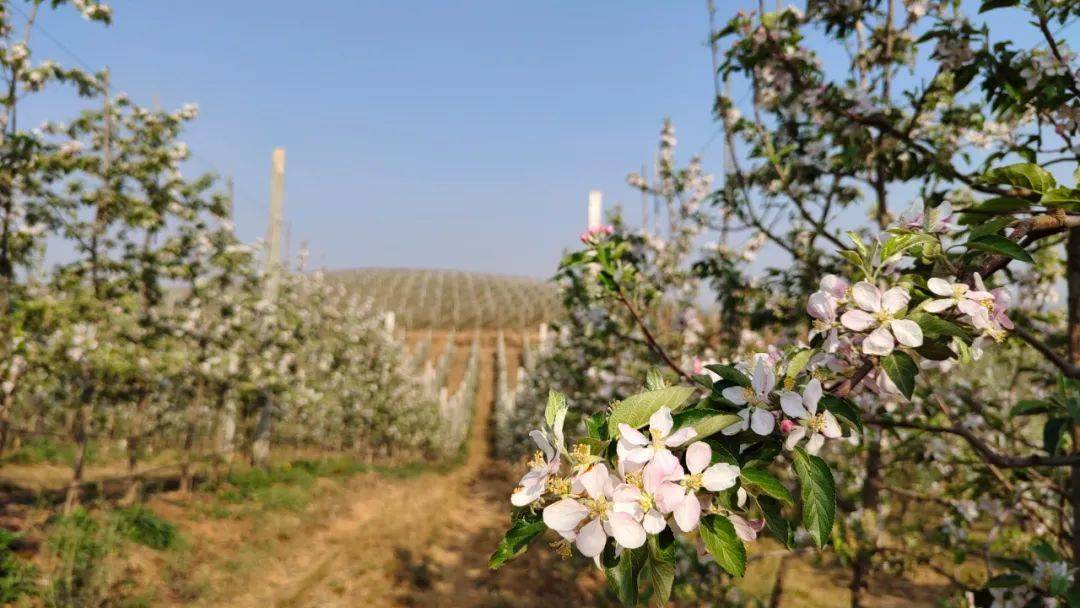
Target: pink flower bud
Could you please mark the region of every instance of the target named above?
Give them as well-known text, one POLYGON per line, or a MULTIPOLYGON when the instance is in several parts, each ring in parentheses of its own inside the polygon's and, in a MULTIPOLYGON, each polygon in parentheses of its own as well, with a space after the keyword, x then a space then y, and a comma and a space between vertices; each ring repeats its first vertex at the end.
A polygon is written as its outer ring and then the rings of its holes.
POLYGON ((795 426, 795 422, 789 419, 786 419, 780 422, 780 429, 782 433, 786 434, 790 432, 795 426))

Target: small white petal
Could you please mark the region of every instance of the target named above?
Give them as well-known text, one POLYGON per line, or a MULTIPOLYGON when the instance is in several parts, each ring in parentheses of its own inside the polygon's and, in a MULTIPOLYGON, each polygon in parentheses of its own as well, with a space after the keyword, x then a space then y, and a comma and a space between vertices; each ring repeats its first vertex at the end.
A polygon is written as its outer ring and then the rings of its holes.
POLYGON ((687 449, 685 458, 688 471, 692 474, 696 474, 702 472, 709 464, 711 460, 712 454, 710 446, 704 442, 699 441, 690 445, 687 449))
POLYGON ((696 430, 690 427, 684 427, 669 436, 664 440, 664 444, 669 447, 677 447, 694 438, 697 434, 696 430))
POLYGON ((932 293, 941 296, 952 297, 953 293, 952 286, 948 281, 937 277, 927 280, 927 286, 932 293))
POLYGON ((628 514, 620 512, 613 512, 609 514, 608 522, 611 528, 612 535, 619 544, 625 548, 634 549, 644 545, 646 538, 646 533, 642 526, 635 518, 628 514))
POLYGON ((824 442, 825 439, 823 435, 819 433, 814 433, 807 442, 806 447, 806 452, 812 455, 817 455, 824 442))
POLYGON ((593 557, 602 553, 607 539, 607 535, 599 518, 597 518, 586 524, 578 534, 575 542, 580 552, 587 557, 593 557))
POLYGON ((881 310, 881 292, 873 285, 865 281, 860 281, 853 286, 852 291, 852 298, 857 305, 865 311, 874 312, 881 310))
POLYGON ((892 333, 886 327, 877 327, 863 342, 862 347, 864 353, 872 355, 887 356, 893 351, 895 344, 892 333))
POLYGON ((824 421, 825 423, 821 431, 824 436, 832 439, 836 439, 842 437, 842 430, 840 425, 834 415, 830 411, 825 411, 823 414, 824 421))
POLYGON ((780 398, 781 408, 789 417, 799 419, 806 419, 811 415, 803 405, 803 396, 793 391, 782 391, 780 398))
POLYGON ((948 309, 956 303, 956 300, 951 298, 944 299, 937 299, 926 302, 923 306, 923 309, 928 312, 935 313, 939 313, 948 309))
POLYGON ((740 386, 733 386, 725 388, 721 392, 723 397, 735 405, 745 405, 747 401, 744 388, 740 386))
POLYGON ((740 467, 727 463, 717 463, 706 469, 702 476, 702 483, 704 487, 710 491, 719 492, 734 486, 740 474, 740 467))
POLYGON ((649 420, 650 429, 659 433, 661 437, 665 437, 670 433, 673 426, 673 420, 670 409, 666 407, 662 407, 652 414, 649 420))
POLYGON ((875 317, 861 310, 852 309, 845 312, 841 317, 841 324, 847 328, 856 331, 864 331, 873 326, 876 320, 875 317))
POLYGON ((812 415, 816 414, 818 404, 823 394, 823 388, 819 379, 814 378, 809 381, 804 389, 803 398, 803 402, 808 412, 812 415))
POLYGON ((894 335, 899 343, 905 346, 912 347, 917 347, 923 345, 923 335, 920 326, 914 321, 907 319, 899 319, 890 321, 890 326, 894 335))
POLYGON ((630 443, 639 446, 644 446, 649 444, 648 439, 639 431, 624 423, 620 423, 618 426, 620 434, 620 438, 625 440, 630 443))
POLYGON ((800 426, 795 426, 788 434, 785 440, 784 445, 785 449, 792 450, 805 435, 807 431, 806 427, 800 426))
POLYGON ((595 499, 605 495, 605 486, 610 482, 608 468, 602 463, 595 463, 577 477, 587 493, 591 498, 595 499))
POLYGON ((673 516, 677 525, 682 532, 690 532, 697 528, 700 518, 701 508, 699 500, 693 493, 688 493, 674 511, 673 516))
POLYGON ((751 427, 754 432, 762 436, 769 435, 773 430, 775 423, 775 418, 769 411, 759 408, 754 408, 751 418, 751 427))
POLYGON ((652 509, 644 515, 642 522, 642 526, 647 533, 652 534, 659 534, 666 526, 666 522, 665 518, 660 512, 655 509, 652 509))
POLYGON ((881 302, 882 309, 890 313, 894 314, 905 308, 910 300, 910 295, 907 290, 900 287, 893 287, 885 292, 882 297, 881 302))
POLYGON ((543 515, 543 521, 547 527, 559 531, 572 530, 588 515, 588 509, 572 498, 564 498, 544 508, 543 515))

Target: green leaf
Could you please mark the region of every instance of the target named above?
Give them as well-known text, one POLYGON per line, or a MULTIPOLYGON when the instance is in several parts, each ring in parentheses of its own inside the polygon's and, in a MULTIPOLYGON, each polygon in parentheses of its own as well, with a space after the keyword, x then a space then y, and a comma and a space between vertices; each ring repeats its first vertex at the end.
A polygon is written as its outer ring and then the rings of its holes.
POLYGON ((742 487, 755 496, 768 496, 790 506, 794 504, 794 498, 782 483, 764 469, 755 467, 741 468, 740 477, 742 487))
POLYGON ((913 393, 915 385, 915 377, 918 372, 918 367, 909 355, 899 350, 894 350, 891 354, 881 359, 881 365, 893 382, 905 397, 910 398, 913 393))
POLYGON ((1071 419, 1062 417, 1049 418, 1044 426, 1043 433, 1044 448, 1048 454, 1053 455, 1057 452, 1062 438, 1066 430, 1071 424, 1071 419))
POLYGON ((801 494, 803 505, 802 523, 818 546, 822 547, 828 542, 834 522, 836 506, 836 493, 832 473, 822 458, 808 454, 801 446, 794 449, 794 465, 796 473, 800 480, 801 494))
POLYGON ((719 375, 722 379, 739 386, 748 387, 751 385, 750 378, 734 367, 730 366, 715 364, 705 365, 705 368, 719 375))
POLYGON ((1047 413, 1050 409, 1050 402, 1043 400, 1033 400, 1022 400, 1012 407, 1009 414, 1012 417, 1035 415, 1047 413))
POLYGON ((993 169, 982 175, 982 180, 987 183, 1008 185, 1042 193, 1054 188, 1056 184, 1054 177, 1047 171, 1041 167, 1032 163, 1019 163, 993 169))
POLYGON ((489 568, 495 570, 524 553, 530 542, 544 531, 546 527, 539 514, 529 513, 514 521, 510 529, 505 533, 496 550, 489 559, 489 568))
POLYGON ((624 549, 617 558, 614 552, 614 543, 608 543, 602 554, 602 562, 609 587, 624 606, 636 606, 638 597, 638 576, 645 562, 647 555, 647 550, 643 547, 631 550, 624 549))
POLYGON ((598 412, 585 419, 585 424, 589 437, 600 440, 607 439, 608 435, 607 430, 607 414, 604 412, 598 412))
POLYGON ((566 397, 563 393, 550 389, 545 410, 545 420, 554 433, 556 441, 561 449, 563 442, 563 428, 568 408, 566 397))
POLYGON ((792 355, 788 362, 785 374, 786 377, 795 377, 803 370, 808 363, 810 359, 816 351, 815 349, 802 349, 792 355))
POLYGON ((920 327, 925 337, 931 339, 935 339, 943 336, 956 337, 969 342, 970 338, 964 330, 955 324, 933 314, 919 311, 909 315, 908 318, 915 321, 920 327))
POLYGON ((1012 217, 1005 217, 997 217, 982 223, 969 229, 968 234, 968 241, 973 241, 985 236, 997 234, 1014 222, 1012 217))
POLYGON ((787 519, 782 516, 781 505, 778 501, 767 496, 758 496, 757 499, 765 520, 766 526, 774 537, 788 548, 794 547, 794 533, 791 525, 787 519))
POLYGON ((845 399, 840 398, 830 394, 824 394, 820 400, 819 404, 838 418, 847 423, 862 433, 864 430, 860 415, 854 405, 845 399))
POLYGON ((647 373, 646 377, 645 386, 646 390, 659 390, 667 387, 667 383, 659 369, 655 368, 650 368, 647 373))
POLYGON ((733 524, 725 517, 716 514, 704 516, 701 521, 699 529, 700 535, 709 553, 720 567, 733 576, 740 577, 744 575, 746 564, 746 548, 736 534, 733 524))
POLYGON ((614 438, 618 436, 618 427, 619 423, 625 423, 634 428, 639 428, 647 423, 651 415, 663 407, 666 407, 673 411, 677 409, 687 402, 697 389, 691 387, 673 386, 664 389, 649 391, 630 396, 614 405, 608 420, 609 435, 614 438))
POLYGON ((712 435, 741 420, 739 416, 720 412, 707 408, 695 408, 682 411, 673 415, 674 423, 674 429, 680 429, 684 427, 692 427, 696 432, 693 440, 700 440, 712 435))
POLYGON ((1002 196, 988 199, 973 207, 961 211, 961 213, 1008 213, 1028 209, 1033 205, 1032 201, 1016 197, 1002 196))
POLYGON ((984 0, 980 7, 979 13, 983 13, 992 10, 1000 8, 1015 6, 1019 4, 1019 0, 984 0))
POLYGON ((1030 254, 1024 249, 1008 238, 998 235, 986 235, 974 240, 970 240, 966 242, 967 249, 973 249, 1007 256, 1014 259, 1029 263, 1034 261, 1030 254))
POLYGON ((658 535, 649 535, 647 543, 648 557, 648 565, 647 572, 653 591, 649 604, 655 608, 662 608, 666 607, 670 598, 675 575, 676 561, 675 552, 676 548, 674 535, 670 528, 666 528, 658 535))
POLYGON ((1074 207, 1080 205, 1080 190, 1076 189, 1060 187, 1062 188, 1054 188, 1044 193, 1040 201, 1041 204, 1049 207, 1074 207))

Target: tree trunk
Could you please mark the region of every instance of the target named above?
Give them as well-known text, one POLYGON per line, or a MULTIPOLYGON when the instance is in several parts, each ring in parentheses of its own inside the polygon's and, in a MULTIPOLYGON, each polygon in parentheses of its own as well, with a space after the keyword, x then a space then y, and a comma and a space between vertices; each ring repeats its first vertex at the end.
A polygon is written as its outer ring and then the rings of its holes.
POLYGON ((124 499, 124 503, 133 504, 141 500, 142 496, 142 481, 137 471, 137 467, 139 444, 143 430, 142 425, 143 417, 150 398, 150 391, 145 391, 138 399, 134 406, 128 432, 126 450, 127 448, 127 469, 128 475, 127 488, 124 499))
POLYGON ((87 387, 83 392, 81 403, 74 421, 73 433, 76 444, 76 455, 72 466, 73 470, 72 480, 67 490, 64 508, 64 514, 70 513, 80 502, 88 439, 88 429, 93 412, 93 402, 94 392, 91 387, 87 387))
POLYGON ((259 417, 254 431, 251 449, 251 462, 252 466, 264 467, 267 465, 270 451, 270 444, 273 401, 271 395, 266 395, 260 409, 259 417))
POLYGON ((5 394, 0 405, 0 457, 4 454, 7 446, 10 424, 9 422, 11 409, 14 397, 14 391, 5 394))
POLYGON ((205 380, 201 377, 196 380, 195 392, 187 407, 186 416, 186 424, 181 469, 180 494, 188 494, 191 490, 193 473, 191 467, 192 454, 194 446, 194 440, 198 419, 199 411, 202 406, 205 380))
MULTIPOLYGON (((1072 228, 1069 232, 1067 244, 1067 270, 1066 274, 1068 293, 1068 342, 1070 363, 1080 364, 1080 228, 1072 228)), ((1070 546, 1074 568, 1080 568, 1080 528, 1080 465, 1075 465, 1071 468, 1069 482, 1069 498, 1072 509, 1072 532, 1070 546)), ((1080 430, 1073 424, 1072 431, 1072 444, 1071 449, 1074 454, 1080 451, 1080 430)), ((1080 589, 1080 576, 1075 577, 1074 589, 1080 589)))
POLYGON ((871 571, 878 538, 878 509, 881 480, 881 433, 868 429, 866 437, 868 442, 865 477, 861 492, 863 515, 862 525, 865 537, 859 540, 852 572, 852 579, 849 586, 852 608, 860 608, 863 604, 863 596, 868 586, 868 578, 871 571))

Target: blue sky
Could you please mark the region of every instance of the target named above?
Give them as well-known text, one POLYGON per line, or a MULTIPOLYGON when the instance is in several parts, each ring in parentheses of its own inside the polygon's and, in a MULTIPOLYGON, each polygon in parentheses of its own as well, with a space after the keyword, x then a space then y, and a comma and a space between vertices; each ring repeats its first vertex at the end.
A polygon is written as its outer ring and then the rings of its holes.
MULTIPOLYGON (((722 143, 710 114, 712 91, 705 2, 511 2, 496 0, 457 2, 283 1, 115 0, 115 23, 108 28, 85 22, 71 11, 45 12, 38 24, 92 68, 110 66, 116 87, 147 106, 155 97, 169 109, 194 100, 202 113, 186 138, 196 156, 190 168, 233 174, 236 185, 236 218, 241 237, 252 240, 265 234, 270 156, 275 145, 287 148, 286 209, 294 252, 301 241, 309 241, 313 262, 335 268, 366 266, 436 267, 549 277, 563 248, 573 245, 584 222, 587 191, 604 190, 606 206, 623 199, 636 216, 640 198, 625 186, 625 175, 651 159, 663 117, 675 120, 682 158, 704 151, 706 168, 719 173, 722 143)), ((36 98, 27 113, 32 119, 69 117, 80 103, 64 90, 36 98)), ((69 64, 74 60, 38 31, 32 45, 37 59, 54 58, 69 64)), ((758 3, 720 1, 721 14, 758 3)))
MULTIPOLYGON (((607 205, 622 196, 637 209, 639 199, 623 185, 626 173, 651 158, 663 117, 673 117, 684 153, 699 152, 716 130, 710 116, 711 86, 705 2, 666 3, 564 2, 382 2, 186 1, 117 0, 113 26, 106 28, 63 14, 46 12, 39 24, 91 67, 110 66, 116 87, 146 105, 156 96, 166 108, 195 100, 202 114, 186 138, 196 155, 192 169, 215 169, 235 175, 237 227, 249 240, 264 235, 271 148, 287 148, 286 207, 293 245, 308 239, 314 260, 333 268, 361 266, 445 267, 545 277, 551 274, 563 248, 573 244, 584 223, 587 191, 603 189, 607 205)), ((66 92, 36 100, 29 113, 62 118, 78 105, 66 92)), ((35 32, 35 56, 73 63, 53 42, 35 32)), ((706 152, 719 165, 721 142, 717 138, 706 152)))

